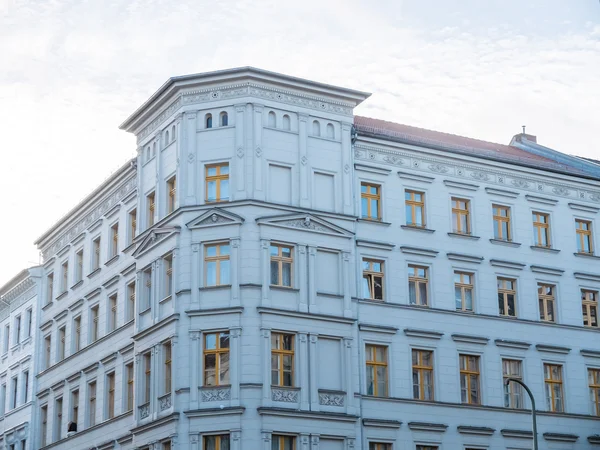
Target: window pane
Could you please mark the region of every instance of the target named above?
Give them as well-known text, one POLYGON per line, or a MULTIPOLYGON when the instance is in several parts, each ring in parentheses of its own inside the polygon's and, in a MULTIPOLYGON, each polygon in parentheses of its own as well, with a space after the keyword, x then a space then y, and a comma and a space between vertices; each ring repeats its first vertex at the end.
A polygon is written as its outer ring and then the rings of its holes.
POLYGON ((427 284, 425 283, 419 283, 419 292, 421 305, 426 305, 428 304, 427 293, 427 284))
POLYGON ((279 283, 279 266, 277 261, 271 261, 271 284, 276 285, 280 284, 279 283))
POLYGON ((366 198, 362 198, 361 201, 361 215, 363 218, 368 217, 368 199, 366 198))
POLYGON ((409 281, 409 294, 410 304, 416 304, 416 289, 415 284, 413 281, 409 281))
POLYGON ((210 202, 216 200, 216 181, 209 181, 207 184, 207 190, 208 190, 207 194, 207 198, 210 202))
POLYGON ((219 384, 229 384, 229 352, 221 353, 220 356, 219 379, 219 384))
POLYGON ((229 181, 230 180, 226 179, 225 180, 221 180, 220 191, 220 200, 225 200, 229 199, 229 181))
POLYGON ((220 276, 221 278, 220 283, 226 285, 226 284, 230 284, 230 261, 228 260, 224 260, 220 261, 220 276))
POLYGON ((217 174, 217 168, 216 166, 212 166, 207 168, 207 175, 210 176, 216 176, 217 174))
POLYGON ((206 256, 211 257, 216 256, 217 254, 217 246, 212 245, 210 246, 206 246, 206 256))
POLYGON ((378 217, 378 201, 379 200, 373 199, 370 200, 371 204, 371 217, 378 217))
POLYGON ((213 286, 217 284, 216 275, 216 262, 214 261, 209 261, 211 262, 207 262, 206 278, 206 285, 209 286, 213 286))
POLYGON ((374 366, 367 366, 366 370, 367 384, 367 395, 374 395, 374 366))
POLYGON ((471 311, 473 308, 473 304, 472 293, 471 289, 467 289, 466 291, 465 289, 465 302, 466 310, 467 310, 471 311))
POLYGON ((282 263, 282 282, 283 286, 287 286, 290 287, 291 285, 291 263, 282 263))
POLYGON ((386 367, 384 367, 378 366, 376 370, 377 370, 378 391, 378 395, 383 396, 388 395, 386 394, 387 382, 387 371, 386 367))
POLYGON ((381 300, 383 299, 383 293, 382 278, 380 277, 374 277, 374 299, 381 300))
POLYGON ((413 222, 418 225, 421 226, 423 225, 423 220, 422 222, 423 214, 423 210, 421 206, 417 206, 415 209, 415 211, 416 217, 415 217, 413 222))
POLYGON ((406 220, 408 224, 413 224, 415 223, 415 219, 412 214, 412 209, 411 205, 405 205, 406 220))
POLYGON ((462 309, 462 289, 459 287, 455 287, 455 303, 456 309, 462 309))

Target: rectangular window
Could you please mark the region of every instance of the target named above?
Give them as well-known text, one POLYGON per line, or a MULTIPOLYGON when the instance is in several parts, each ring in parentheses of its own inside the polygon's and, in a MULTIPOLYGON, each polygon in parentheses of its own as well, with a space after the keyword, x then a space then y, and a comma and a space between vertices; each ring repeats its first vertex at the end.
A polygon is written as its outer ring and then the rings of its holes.
POLYGON ((71 412, 70 419, 73 423, 77 424, 78 420, 79 398, 79 391, 80 390, 76 389, 71 392, 71 412))
POLYGON ((143 355, 144 384, 144 391, 143 402, 144 404, 150 402, 151 394, 151 353, 149 352, 143 355))
POLYGON ((44 342, 44 352, 45 350, 44 362, 45 368, 49 368, 51 364, 51 335, 49 335, 45 337, 44 342))
POLYGON ((8 324, 5 326, 4 333, 3 351, 4 353, 8 352, 9 347, 10 331, 10 325, 8 324))
POLYGON ((164 298, 171 296, 173 291, 173 258, 171 253, 163 258, 165 283, 164 286, 165 291, 164 294, 164 298))
POLYGON ((48 444, 47 439, 47 433, 48 411, 48 407, 49 406, 45 405, 41 407, 40 411, 41 433, 41 445, 42 447, 47 445, 48 444))
POLYGON ((144 292, 143 299, 144 304, 142 310, 143 311, 150 308, 152 303, 152 270, 153 269, 149 268, 143 271, 144 292))
POLYGON ((62 263, 61 268, 61 275, 62 273, 61 281, 61 293, 66 292, 68 289, 68 276, 69 270, 68 265, 68 261, 66 261, 62 263))
POLYGON ((10 405, 10 409, 15 409, 18 403, 18 378, 19 377, 15 376, 11 379, 11 392, 10 405))
POLYGON ((228 163, 219 163, 221 164, 211 165, 205 167, 205 178, 206 202, 221 202, 229 200, 229 167, 228 163))
POLYGON ((110 256, 111 258, 117 255, 118 255, 119 249, 119 226, 118 222, 111 226, 110 232, 111 238, 110 243, 111 247, 110 256))
POLYGON ((162 450, 170 450, 172 449, 171 442, 169 441, 162 443, 162 450))
POLYGON ((538 283, 538 295, 539 305, 540 319, 541 321, 554 322, 556 321, 555 314, 555 286, 546 284, 538 283))
POLYGON ((438 450, 439 447, 438 446, 422 445, 417 445, 416 448, 416 450, 438 450))
POLYGON ((153 192, 146 196, 146 214, 147 228, 148 228, 154 225, 155 209, 155 193, 153 192))
POLYGON ((479 356, 459 354, 460 364, 460 373, 461 395, 461 399, 462 403, 471 404, 481 404, 480 393, 480 381, 479 356))
POLYGON ((273 434, 271 441, 272 442, 271 446, 271 450, 295 450, 295 436, 289 436, 279 435, 273 434))
POLYGON ((386 397, 388 394, 388 372, 387 351, 387 347, 378 345, 370 345, 366 345, 366 366, 367 388, 367 395, 386 397))
POLYGON ((516 317, 516 280, 504 278, 497 278, 497 286, 499 310, 499 314, 503 316, 516 317))
POLYGON ((366 298, 376 300, 383 300, 384 261, 368 259, 363 259, 363 298, 366 298))
POLYGON ((203 450, 230 450, 230 439, 229 434, 223 434, 221 435, 217 435, 203 436, 203 450))
POLYGON ((270 263, 271 285, 286 287, 292 287, 292 280, 293 252, 292 247, 278 244, 270 244, 270 263))
POLYGON ((64 326, 58 330, 58 361, 62 361, 65 358, 66 354, 66 327, 64 326))
POLYGON ((136 299, 135 284, 135 280, 134 282, 129 283, 127 287, 128 296, 127 311, 127 316, 126 320, 128 321, 133 319, 135 315, 135 305, 136 299))
POLYGON ((522 372, 522 363, 520 360, 508 359, 502 359, 502 363, 504 387, 504 406, 508 408, 524 408, 523 397, 523 387, 517 383, 512 382, 507 385, 506 382, 509 377, 523 381, 522 372))
POLYGON ((15 318, 15 342, 16 344, 20 343, 21 339, 21 317, 20 315, 15 318))
POLYGON ((294 385, 294 335, 281 333, 271 333, 271 384, 275 386, 286 386, 290 387, 294 385))
POLYGON ((137 217, 137 209, 133 209, 133 210, 129 212, 128 216, 129 232, 129 236, 128 243, 131 244, 135 238, 136 237, 137 217))
POLYGON ((115 413, 115 373, 113 372, 108 374, 106 380, 107 389, 108 393, 107 398, 107 418, 110 419, 114 417, 115 413))
POLYGON ((130 363, 125 366, 125 370, 127 379, 126 394, 126 405, 127 411, 133 410, 134 390, 134 368, 133 363, 130 363))
POLYGON ((83 249, 81 249, 76 253, 75 257, 76 265, 75 277, 75 281, 76 283, 80 282, 83 278, 83 249))
POLYGON ((99 337, 99 304, 90 309, 90 343, 97 341, 99 337))
POLYGON ((73 319, 73 352, 78 352, 81 348, 81 316, 79 316, 73 319))
POLYGON ((102 238, 98 237, 92 241, 92 272, 96 270, 100 267, 101 255, 101 239, 102 238))
POLYGON ((206 286, 228 285, 231 283, 230 278, 230 247, 229 243, 217 243, 219 244, 205 245, 205 274, 206 286))
POLYGON ((381 186, 376 184, 366 183, 362 182, 361 185, 361 216, 363 219, 374 220, 381 220, 381 186))
POLYGON ((5 383, 0 386, 0 416, 2 416, 5 414, 6 396, 6 385, 5 383))
POLYGON ((577 249, 578 253, 593 254, 592 229, 592 225, 591 221, 576 219, 577 249))
POLYGON ((166 342, 168 343, 163 344, 164 371, 164 393, 166 394, 172 392, 172 346, 171 342, 166 342))
POLYGON ((108 323, 109 331, 114 331, 117 327, 117 323, 118 301, 118 297, 117 292, 109 297, 108 312, 108 323))
POLYGON ((27 369, 23 374, 23 403, 27 403, 29 400, 29 372, 27 369))
POLYGON ((544 364, 545 392, 548 410, 552 412, 564 412, 563 398, 562 365, 552 364, 544 364))
POLYGON ((409 287, 409 295, 410 305, 428 306, 428 268, 414 265, 408 265, 409 287))
POLYGON ((230 356, 229 352, 230 346, 230 337, 228 332, 221 332, 217 333, 204 334, 204 386, 228 385, 230 381, 229 366, 230 356))
POLYGON ((369 445, 369 450, 392 450, 391 444, 387 443, 382 443, 370 442, 369 445))
POLYGON ((88 384, 88 426, 91 427, 95 425, 96 421, 96 383, 97 382, 93 381, 88 384))
POLYGON ((167 209, 167 214, 171 213, 175 210, 176 200, 176 177, 174 176, 167 181, 167 192, 168 196, 167 209))
POLYGON ((57 441, 61 439, 62 427, 63 404, 63 400, 62 397, 55 401, 55 422, 54 427, 55 439, 53 440, 57 441))
POLYGON ((589 387, 591 406, 591 412, 593 415, 600 416, 600 369, 593 369, 589 368, 588 371, 588 377, 589 387))
POLYGON ((534 244, 535 246, 546 247, 550 247, 549 220, 549 215, 545 213, 533 212, 532 215, 533 224, 534 244))
POLYGON ((511 226, 510 222, 511 220, 510 207, 498 205, 493 205, 494 236, 494 238, 498 240, 511 241, 511 226))
POLYGON ((413 398, 421 400, 433 400, 434 398, 433 360, 433 352, 425 350, 412 350, 412 368, 413 390, 413 398))
POLYGON ((425 227, 426 224, 425 219, 425 194, 422 192, 407 190, 405 192, 405 203, 406 221, 406 225, 417 227, 425 227))
POLYGON ((32 309, 28 309, 26 312, 26 338, 28 338, 31 336, 32 330, 32 309))
POLYGON ((589 290, 581 290, 582 301, 582 305, 583 321, 584 326, 589 327, 598 327, 598 292, 589 290))
POLYGON ((473 281, 474 275, 471 273, 454 271, 455 302, 456 310, 460 311, 473 312, 474 283, 473 281))
POLYGON ((46 304, 50 303, 53 301, 54 279, 54 275, 55 274, 51 273, 47 275, 47 281, 46 285, 47 293, 46 304))
POLYGON ((460 198, 452 197, 452 216, 453 232, 460 234, 471 234, 470 205, 470 200, 460 198))

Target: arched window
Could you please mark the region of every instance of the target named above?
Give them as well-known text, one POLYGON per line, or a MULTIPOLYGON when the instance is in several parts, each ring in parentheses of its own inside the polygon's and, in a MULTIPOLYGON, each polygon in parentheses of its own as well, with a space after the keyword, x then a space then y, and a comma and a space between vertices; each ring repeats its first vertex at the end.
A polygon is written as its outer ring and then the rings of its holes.
POLYGON ((220 126, 228 126, 228 116, 227 112, 221 112, 220 115, 220 126))
POLYGON ((315 136, 320 136, 320 124, 318 121, 314 120, 312 126, 312 134, 315 136))
POLYGON ((153 143, 152 152, 152 153, 153 158, 156 154, 156 142, 153 143))
POLYGON ((274 112, 272 111, 271 110, 268 114, 268 126, 272 128, 276 128, 276 116, 274 112))
POLYGON ((208 113, 210 114, 206 114, 205 119, 205 128, 212 128, 212 114, 208 113))
POLYGON ((170 141, 169 138, 169 132, 168 129, 165 133, 165 145, 168 145, 170 141))
POLYGON ((328 123, 326 127, 326 134, 327 138, 332 139, 336 138, 335 137, 335 133, 333 124, 329 123, 328 123))
POLYGON ((290 118, 287 114, 283 116, 283 129, 286 130, 290 130, 291 125, 290 122, 290 118))
POLYGON ((172 127, 171 133, 172 131, 172 135, 171 137, 172 141, 174 141, 176 136, 176 127, 174 124, 172 127))
POLYGON ((149 160, 151 156, 150 151, 150 146, 148 146, 146 150, 146 159, 149 160))

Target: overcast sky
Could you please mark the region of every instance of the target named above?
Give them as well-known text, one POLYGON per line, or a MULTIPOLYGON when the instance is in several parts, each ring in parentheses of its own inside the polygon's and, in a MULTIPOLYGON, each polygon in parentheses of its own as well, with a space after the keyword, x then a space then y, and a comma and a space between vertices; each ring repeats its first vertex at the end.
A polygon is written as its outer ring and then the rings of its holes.
POLYGON ((506 144, 526 124, 528 133, 537 135, 539 143, 568 153, 600 158, 598 131, 600 104, 600 2, 596 0, 311 0, 294 1, 268 0, 215 1, 197 0, 0 0, 0 281, 0 285, 23 268, 40 262, 33 241, 135 153, 134 137, 118 129, 118 125, 170 76, 248 65, 374 93, 356 113, 506 144))

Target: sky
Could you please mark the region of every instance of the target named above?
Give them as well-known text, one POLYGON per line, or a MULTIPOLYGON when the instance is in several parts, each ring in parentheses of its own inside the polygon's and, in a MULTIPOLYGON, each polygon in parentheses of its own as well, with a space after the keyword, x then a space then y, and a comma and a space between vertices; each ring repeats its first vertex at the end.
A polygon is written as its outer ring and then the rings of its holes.
POLYGON ((528 133, 536 135, 540 144, 571 154, 600 158, 598 139, 600 100, 600 0, 306 0, 296 2, 276 0, 176 0, 0 0, 0 256, 0 286, 24 268, 41 262, 34 241, 135 153, 135 138, 117 126, 171 76, 250 65, 295 76, 370 92, 374 95, 355 110, 358 114, 506 144, 526 124, 528 133))

